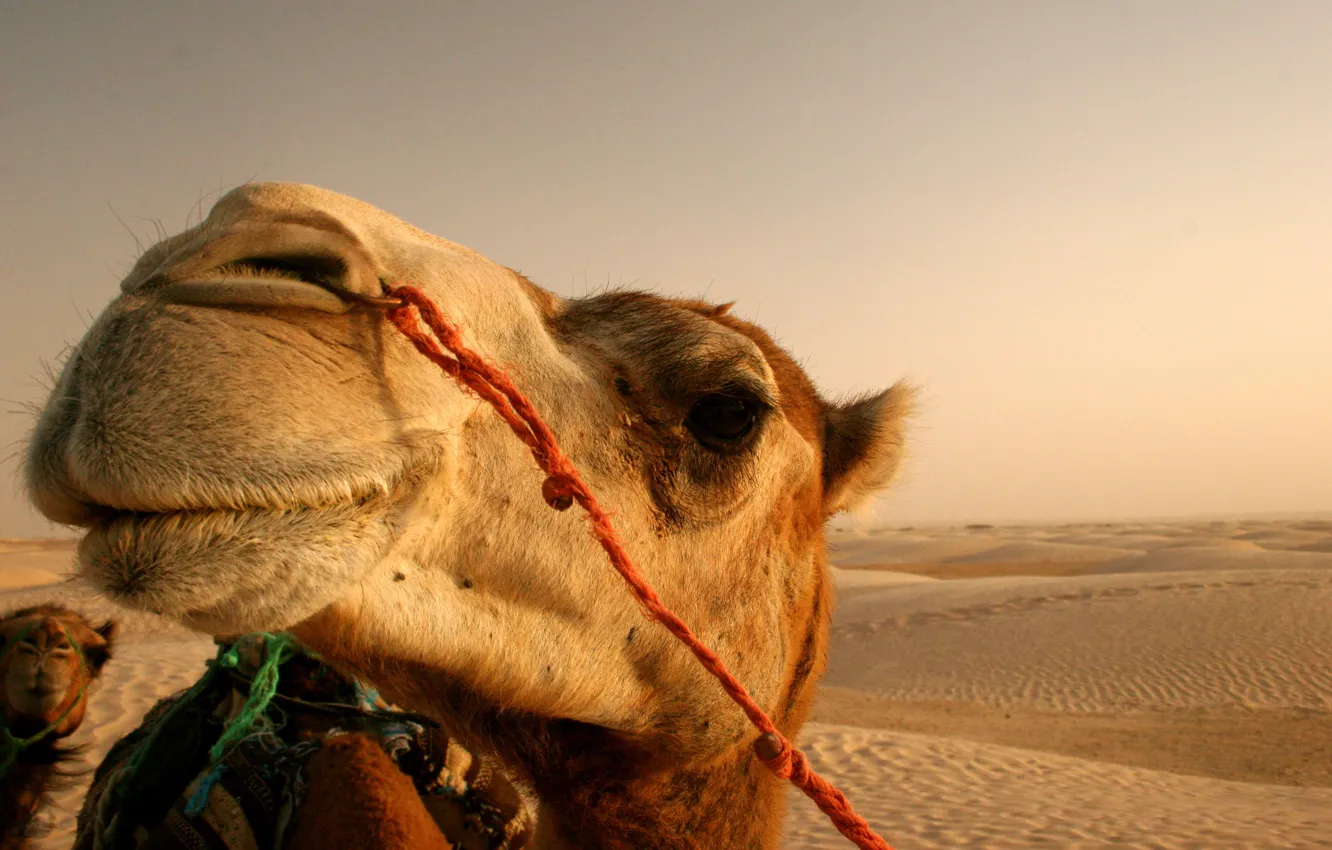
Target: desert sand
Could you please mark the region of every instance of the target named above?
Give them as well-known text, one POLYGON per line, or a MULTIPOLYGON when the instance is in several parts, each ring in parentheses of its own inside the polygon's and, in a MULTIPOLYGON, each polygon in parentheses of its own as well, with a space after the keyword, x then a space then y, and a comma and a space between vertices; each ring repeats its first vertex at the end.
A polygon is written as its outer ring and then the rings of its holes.
MULTIPOLYGON (((831 535, 839 602, 833 625, 829 672, 802 742, 817 768, 837 784, 895 848, 1332 848, 1332 518, 1278 521, 1157 522, 1039 526, 884 529, 831 535)), ((88 768, 157 700, 192 683, 213 651, 210 640, 134 615, 76 739, 88 745, 88 768)), ((73 548, 67 543, 0 540, 0 608, 59 599, 93 614, 113 609, 68 580, 73 548)), ((786 847, 848 848, 810 801, 791 795, 786 847)), ((67 848, 81 787, 59 795, 54 828, 41 847, 67 848)))

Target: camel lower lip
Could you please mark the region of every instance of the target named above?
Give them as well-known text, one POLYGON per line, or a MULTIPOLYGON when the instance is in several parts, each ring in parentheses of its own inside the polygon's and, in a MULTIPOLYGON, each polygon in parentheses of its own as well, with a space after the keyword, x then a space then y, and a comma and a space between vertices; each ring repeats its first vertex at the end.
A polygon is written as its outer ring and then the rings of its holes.
POLYGON ((386 498, 364 502, 286 510, 198 510, 163 513, 112 511, 91 525, 79 546, 80 573, 101 591, 125 606, 177 619, 210 632, 284 629, 333 601, 333 594, 358 580, 386 552, 394 537, 391 503, 386 498))

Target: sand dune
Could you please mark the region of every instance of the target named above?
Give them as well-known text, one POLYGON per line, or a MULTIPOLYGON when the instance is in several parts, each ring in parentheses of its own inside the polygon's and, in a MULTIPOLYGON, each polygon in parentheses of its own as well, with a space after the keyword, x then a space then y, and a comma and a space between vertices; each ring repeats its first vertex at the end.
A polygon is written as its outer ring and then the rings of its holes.
MULTIPOLYGON (((1314 547, 1332 545, 1332 522, 1101 523, 833 534, 834 577, 838 594, 828 676, 802 740, 817 767, 844 789, 855 805, 898 848, 1332 848, 1332 569, 1332 556, 1314 547)), ((88 767, 159 698, 192 682, 213 650, 210 640, 135 614, 77 738, 89 744, 88 767)), ((63 575, 70 544, 0 541, 0 576, 47 580, 63 575)), ((808 799, 791 796, 787 848, 849 848, 808 799)), ((60 598, 98 617, 117 612, 74 581, 0 592, 0 609, 60 598)), ((67 848, 81 787, 58 796, 57 829, 39 847, 67 848)))
POLYGON ((1190 546, 1164 549, 1129 557, 1094 567, 1092 571, 1098 573, 1152 573, 1190 571, 1324 569, 1332 568, 1332 554, 1283 550, 1250 549, 1229 549, 1190 546))
POLYGON ((40 568, 9 564, 0 567, 0 590, 16 588, 23 588, 53 584, 61 581, 62 577, 55 573, 40 568))
POLYGON ((1325 543, 1328 539, 1328 534, 1320 531, 1283 527, 1281 528, 1269 528, 1245 532, 1235 535, 1235 539, 1253 542, 1267 549, 1291 549, 1306 545, 1325 543))
MULTIPOLYGON (((854 805, 899 850, 970 847, 999 848, 1218 848, 1281 850, 1327 847, 1332 840, 1332 789, 1274 787, 1182 776, 1004 747, 903 733, 811 724, 801 739, 816 769, 850 789, 854 805)), ((794 800, 787 824, 787 847, 843 850, 849 846, 807 800, 794 800)))
POLYGON ((859 537, 837 535, 830 540, 830 553, 834 562, 840 566, 860 566, 870 564, 898 564, 942 561, 986 550, 995 547, 994 539, 988 536, 973 539, 946 537, 891 536, 881 535, 859 537))
POLYGON ((1198 534, 1194 535, 1174 535, 1170 536, 1138 534, 1110 535, 1098 534, 1075 534, 1052 538, 1050 542, 1054 542, 1084 546, 1119 548, 1146 551, 1187 546, 1252 550, 1263 550, 1262 546, 1252 541, 1217 535, 1198 534))
POLYGON ((1140 550, 1124 548, 1064 544, 1037 540, 1008 543, 965 555, 948 558, 947 563, 982 563, 986 562, 1017 563, 1076 563, 1112 560, 1142 554, 1140 550))
POLYGON ((1332 571, 1274 571, 1269 573, 1175 574, 1168 576, 1109 575, 1060 579, 992 579, 844 590, 834 623, 828 684, 910 700, 955 700, 992 706, 1021 705, 1076 712, 1217 706, 1298 708, 1332 712, 1332 571))
MULTIPOLYGON (((73 574, 75 559, 75 542, 70 540, 26 540, 0 539, 0 581, 4 582, 0 587, 14 587, 23 586, 16 580, 12 583, 3 577, 20 569, 37 569, 59 578, 64 578, 73 574)), ((43 582, 33 581, 26 584, 35 584, 43 582)))
MULTIPOLYGON (((1264 547, 1252 541, 1223 536, 1209 535, 1162 536, 1158 535, 1126 535, 1121 537, 1108 537, 1093 538, 1086 535, 1080 545, 1114 546, 1145 551, 1185 547, 1197 547, 1254 551, 1263 551, 1264 547), (1097 539, 1096 543, 1087 542, 1092 539, 1097 539)), ((1074 538, 1065 542, 1075 542, 1074 538)))
POLYGON ((1149 550, 1174 544, 1177 538, 1151 534, 1066 533, 1049 537, 1049 542, 1073 545, 1132 549, 1137 550, 1149 550))
POLYGON ((849 569, 883 570, 952 579, 1014 574, 1051 575, 1079 574, 1091 563, 1106 563, 1142 554, 1144 549, 1062 543, 1033 538, 1030 534, 1008 532, 1002 536, 987 532, 972 531, 961 537, 939 536, 934 537, 881 535, 834 538, 829 555, 837 566, 849 569))
POLYGON ((1264 547, 1252 541, 1233 538, 1205 537, 1196 537, 1174 538, 1166 546, 1158 547, 1163 549, 1178 548, 1194 548, 1225 549, 1241 551, 1266 551, 1264 547))
POLYGON ((889 571, 875 571, 852 569, 843 569, 835 567, 832 570, 834 582, 839 590, 853 588, 879 588, 923 582, 935 582, 939 580, 930 577, 889 571))

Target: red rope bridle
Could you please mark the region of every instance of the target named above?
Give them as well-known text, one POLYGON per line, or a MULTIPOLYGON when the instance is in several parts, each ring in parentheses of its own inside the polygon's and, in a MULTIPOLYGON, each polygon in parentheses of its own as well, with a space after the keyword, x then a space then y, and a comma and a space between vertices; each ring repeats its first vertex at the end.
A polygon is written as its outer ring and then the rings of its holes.
POLYGON ((533 406, 506 375, 464 345, 459 332, 426 294, 413 286, 401 286, 388 291, 389 298, 354 299, 375 307, 389 306, 388 319, 427 357, 447 374, 488 402, 530 451, 546 477, 541 489, 544 498, 555 510, 566 510, 576 501, 588 514, 594 535, 649 617, 658 622, 685 644, 739 706, 761 734, 754 744, 756 755, 778 777, 788 779, 815 802, 842 834, 864 850, 893 850, 853 809, 845 796, 812 769, 806 756, 787 739, 718 657, 663 602, 634 565, 615 532, 610 519, 533 406), (436 339, 429 337, 418 323, 410 308, 414 306, 436 339))

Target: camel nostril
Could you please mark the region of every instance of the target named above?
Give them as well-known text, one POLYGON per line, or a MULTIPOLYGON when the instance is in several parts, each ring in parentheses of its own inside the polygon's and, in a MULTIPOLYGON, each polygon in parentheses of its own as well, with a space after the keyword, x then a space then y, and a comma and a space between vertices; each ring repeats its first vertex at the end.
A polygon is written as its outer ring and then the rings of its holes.
POLYGON ((248 257, 233 261, 218 268, 215 273, 234 274, 238 277, 284 280, 294 280, 315 285, 333 294, 349 305, 362 306, 377 309, 393 309, 404 305, 402 299, 389 295, 384 279, 379 279, 381 295, 360 292, 343 285, 349 273, 346 262, 338 256, 315 254, 299 254, 301 255, 248 257))
POLYGON ((338 256, 316 254, 299 254, 295 255, 247 257, 235 260, 220 267, 217 271, 233 271, 240 275, 294 279, 328 288, 337 286, 347 272, 346 262, 338 256))
POLYGON ((364 301, 379 299, 381 271, 359 240, 336 221, 313 218, 290 220, 278 218, 236 226, 229 232, 221 233, 201 246, 185 246, 180 257, 168 260, 142 283, 125 283, 126 292, 150 292, 170 303, 206 307, 289 308, 342 314, 357 306, 369 306, 364 301))
POLYGON ((189 279, 170 282, 157 291, 169 302, 202 306, 263 307, 288 307, 339 313, 358 307, 385 310, 404 306, 402 299, 384 293, 382 281, 377 292, 365 291, 351 279, 355 277, 342 257, 330 254, 303 253, 286 255, 247 256, 224 263, 189 279))
POLYGON ((310 310, 329 313, 347 313, 351 308, 349 302, 336 294, 327 284, 290 277, 249 275, 240 267, 222 270, 223 276, 213 276, 205 279, 171 282, 155 292, 164 301, 174 304, 203 307, 290 309, 310 310))

